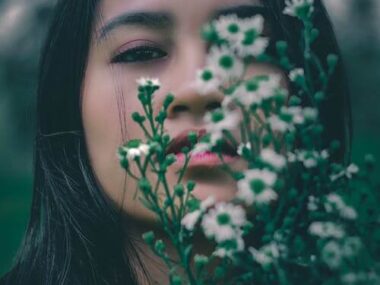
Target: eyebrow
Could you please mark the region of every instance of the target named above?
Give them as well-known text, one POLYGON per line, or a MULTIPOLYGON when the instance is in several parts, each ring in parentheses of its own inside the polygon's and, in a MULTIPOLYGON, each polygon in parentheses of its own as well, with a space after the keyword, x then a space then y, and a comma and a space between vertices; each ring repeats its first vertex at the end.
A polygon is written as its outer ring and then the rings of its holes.
MULTIPOLYGON (((103 40, 109 34, 114 30, 122 26, 138 26, 143 27, 154 30, 164 30, 169 28, 173 26, 175 22, 174 17, 168 12, 157 12, 137 11, 123 14, 111 20, 99 29, 97 38, 99 42, 103 40)), ((247 18, 253 16, 257 14, 261 14, 265 15, 267 10, 264 6, 256 5, 239 5, 235 6, 230 6, 219 9, 212 14, 211 19, 216 19, 222 16, 228 15, 235 14, 240 18, 247 18)))
POLYGON ((111 20, 102 27, 100 29, 98 33, 98 40, 100 41, 106 37, 112 31, 122 26, 138 26, 147 28, 155 30, 161 30, 166 29, 170 27, 174 24, 174 18, 169 13, 165 12, 155 12, 137 11, 123 14, 111 20))

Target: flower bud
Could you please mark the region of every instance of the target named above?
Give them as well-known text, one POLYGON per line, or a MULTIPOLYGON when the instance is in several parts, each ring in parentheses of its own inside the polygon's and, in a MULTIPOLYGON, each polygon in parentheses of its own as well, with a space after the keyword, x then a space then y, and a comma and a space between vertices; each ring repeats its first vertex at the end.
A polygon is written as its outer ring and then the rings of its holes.
POLYGON ((166 247, 163 241, 161 240, 157 240, 155 244, 155 250, 160 253, 163 253, 165 251, 166 247))
POLYGON ((174 100, 174 95, 170 93, 169 93, 164 100, 163 107, 164 105, 164 109, 167 109, 174 100))
POLYGON ((193 180, 189 180, 187 183, 187 188, 189 192, 193 191, 194 187, 195 189, 196 184, 193 180))
POLYGON ((182 184, 178 184, 174 186, 174 192, 176 196, 181 197, 183 196, 185 191, 184 190, 184 186, 182 184))
POLYGON ((149 181, 145 178, 143 178, 139 180, 138 185, 139 189, 145 193, 149 193, 151 190, 151 185, 149 181))
POLYGON ((334 54, 329 54, 327 57, 327 62, 330 73, 331 72, 334 70, 338 62, 338 56, 334 54))
POLYGON ((143 237, 142 235, 144 241, 149 245, 153 245, 153 244, 155 237, 154 232, 152 231, 150 231, 145 233, 144 232, 143 237))

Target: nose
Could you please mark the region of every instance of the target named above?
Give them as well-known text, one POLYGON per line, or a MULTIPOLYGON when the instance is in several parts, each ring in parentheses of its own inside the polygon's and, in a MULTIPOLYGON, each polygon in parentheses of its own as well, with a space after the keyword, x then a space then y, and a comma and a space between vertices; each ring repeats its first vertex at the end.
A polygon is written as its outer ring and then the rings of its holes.
POLYGON ((190 117, 197 120, 204 117, 202 116, 207 112, 220 107, 223 99, 223 94, 220 92, 211 92, 200 95, 195 85, 196 75, 197 71, 205 67, 207 56, 207 48, 206 43, 199 39, 199 36, 195 35, 196 38, 190 38, 187 40, 182 40, 174 69, 172 81, 176 87, 174 91, 175 98, 168 110, 168 119, 174 119, 183 116, 190 117))

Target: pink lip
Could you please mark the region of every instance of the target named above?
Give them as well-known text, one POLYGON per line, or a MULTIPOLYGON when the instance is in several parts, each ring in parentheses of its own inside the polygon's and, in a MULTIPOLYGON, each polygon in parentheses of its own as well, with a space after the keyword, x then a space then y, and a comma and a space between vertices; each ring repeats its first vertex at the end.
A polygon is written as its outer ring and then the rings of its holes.
MULTIPOLYGON (((209 151, 193 154, 191 155, 190 160, 188 164, 188 167, 204 166, 215 166, 222 165, 223 163, 217 154, 213 153, 209 151)), ((225 163, 229 163, 235 161, 239 157, 222 154, 223 159, 225 163)), ((185 155, 182 153, 178 153, 177 155, 176 153, 177 160, 176 164, 183 165, 185 161, 185 155)))

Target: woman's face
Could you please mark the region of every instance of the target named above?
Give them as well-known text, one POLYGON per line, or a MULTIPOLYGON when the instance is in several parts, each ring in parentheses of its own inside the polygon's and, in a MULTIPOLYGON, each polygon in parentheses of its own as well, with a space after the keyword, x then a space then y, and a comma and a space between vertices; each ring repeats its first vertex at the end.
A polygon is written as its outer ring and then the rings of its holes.
MULTIPOLYGON (((167 93, 172 92, 175 96, 175 100, 170 108, 166 125, 166 130, 172 138, 191 130, 196 131, 204 128, 203 115, 222 100, 221 94, 212 93, 201 96, 196 92, 193 85, 196 71, 204 66, 207 52, 207 44, 200 38, 200 29, 206 23, 220 15, 252 11, 252 17, 256 11, 250 7, 261 5, 258 1, 228 0, 102 0, 99 7, 99 16, 94 27, 87 68, 84 80, 82 113, 88 150, 93 168, 99 182, 108 196, 125 210, 126 214, 140 220, 151 221, 153 216, 140 202, 135 196, 136 184, 120 166, 116 153, 119 146, 131 138, 143 138, 143 134, 139 127, 131 120, 131 114, 136 111, 143 112, 137 97, 137 86, 136 79, 143 77, 159 78, 162 85, 161 89, 155 94, 154 105, 155 111, 159 110, 167 93)), ((219 166, 208 163, 196 163, 187 170, 185 180, 194 180, 198 184, 193 193, 200 200, 212 195, 218 200, 230 200, 237 189, 235 183, 219 166)), ((273 66, 261 64, 252 64, 248 70, 248 75, 276 73, 283 74, 273 66)), ((168 169, 168 179, 171 184, 175 184, 179 164, 168 169)), ((231 167, 235 169, 243 169, 244 163, 241 159, 237 158, 231 161, 231 167)))

